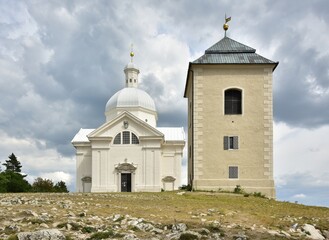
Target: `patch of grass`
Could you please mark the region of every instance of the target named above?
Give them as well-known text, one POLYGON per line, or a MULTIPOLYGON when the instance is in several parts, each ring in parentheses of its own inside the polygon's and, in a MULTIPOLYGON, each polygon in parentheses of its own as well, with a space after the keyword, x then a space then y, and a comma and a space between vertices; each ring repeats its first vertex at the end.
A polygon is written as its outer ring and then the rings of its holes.
POLYGON ((11 235, 6 239, 9 240, 18 240, 18 238, 16 234, 15 235, 11 235))
POLYGON ((195 235, 190 233, 182 233, 180 236, 179 240, 192 240, 197 239, 199 238, 195 235))
POLYGON ((81 230, 83 233, 91 233, 96 232, 96 229, 94 227, 88 226, 83 227, 81 230))
POLYGON ((91 235, 89 239, 88 237, 88 240, 95 240, 106 239, 112 237, 119 237, 111 230, 107 230, 109 231, 102 232, 98 232, 91 235))
POLYGON ((70 236, 71 235, 66 235, 68 236, 65 236, 65 240, 72 240, 75 239, 70 236))
POLYGON ((62 223, 60 223, 56 225, 57 228, 61 228, 66 227, 68 223, 66 222, 62 223))

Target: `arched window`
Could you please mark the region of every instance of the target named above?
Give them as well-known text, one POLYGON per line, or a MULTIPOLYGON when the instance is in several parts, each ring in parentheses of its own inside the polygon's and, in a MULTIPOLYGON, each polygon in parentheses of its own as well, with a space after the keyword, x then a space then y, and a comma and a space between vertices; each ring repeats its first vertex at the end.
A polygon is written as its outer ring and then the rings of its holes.
POLYGON ((133 133, 131 133, 131 138, 132 136, 131 143, 134 144, 139 144, 139 140, 135 134, 133 133))
POLYGON ((130 132, 128 131, 124 131, 123 134, 123 142, 122 140, 123 144, 130 144, 130 132))
POLYGON ((121 144, 121 133, 118 133, 115 138, 113 143, 116 144, 121 144))
POLYGON ((229 89, 225 91, 225 114, 230 115, 238 114, 242 114, 242 91, 238 89, 229 89))
POLYGON ((118 145, 121 144, 126 144, 124 145, 131 144, 139 144, 139 140, 137 136, 133 133, 129 131, 125 131, 118 133, 115 137, 112 143, 118 145))

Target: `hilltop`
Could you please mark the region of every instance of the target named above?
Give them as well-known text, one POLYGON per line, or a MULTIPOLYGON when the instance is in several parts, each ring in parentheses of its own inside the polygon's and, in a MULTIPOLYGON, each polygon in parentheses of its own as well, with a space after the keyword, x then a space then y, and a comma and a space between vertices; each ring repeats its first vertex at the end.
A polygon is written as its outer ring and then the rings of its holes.
POLYGON ((159 193, 34 193, 0 194, 0 239, 26 239, 30 239, 20 232, 33 232, 46 229, 59 229, 51 230, 66 236, 58 239, 102 239, 106 238, 127 239, 276 239, 302 239, 318 235, 318 239, 329 238, 329 208, 307 206, 251 196, 246 197, 239 194, 191 192, 163 192, 159 193))

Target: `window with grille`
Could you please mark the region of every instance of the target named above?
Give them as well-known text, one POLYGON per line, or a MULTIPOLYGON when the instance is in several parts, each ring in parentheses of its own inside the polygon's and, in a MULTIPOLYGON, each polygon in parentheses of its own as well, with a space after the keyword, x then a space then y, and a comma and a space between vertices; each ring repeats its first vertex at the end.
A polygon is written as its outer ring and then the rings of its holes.
POLYGON ((237 136, 224 136, 224 150, 232 150, 239 149, 239 137, 237 136))
POLYGON ((131 133, 131 138, 132 136, 131 143, 134 144, 139 144, 139 140, 135 134, 133 133, 131 133))
POLYGON ((238 167, 236 166, 229 166, 229 178, 232 179, 237 179, 238 177, 238 167))
POLYGON ((242 114, 242 91, 237 89, 229 89, 225 91, 225 106, 224 110, 225 114, 229 115, 233 115, 242 114))
POLYGON ((116 144, 121 144, 121 133, 118 133, 115 138, 113 143, 116 144))
POLYGON ((129 131, 125 131, 123 132, 123 136, 122 140, 123 144, 130 144, 130 132, 129 131))
POLYGON ((129 131, 125 131, 118 133, 115 137, 112 144, 118 144, 116 145, 123 144, 139 144, 139 138, 133 133, 129 131))

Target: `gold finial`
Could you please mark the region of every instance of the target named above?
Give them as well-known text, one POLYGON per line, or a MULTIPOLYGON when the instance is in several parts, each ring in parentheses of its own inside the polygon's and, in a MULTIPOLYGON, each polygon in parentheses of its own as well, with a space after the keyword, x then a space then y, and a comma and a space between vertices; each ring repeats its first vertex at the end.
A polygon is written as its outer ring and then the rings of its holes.
POLYGON ((131 62, 133 62, 134 53, 133 50, 133 44, 131 44, 131 53, 130 51, 131 62))
POLYGON ((229 26, 227 23, 231 20, 231 17, 229 17, 227 18, 225 13, 225 22, 223 26, 224 32, 225 30, 225 38, 226 36, 226 31, 228 30, 229 26))

